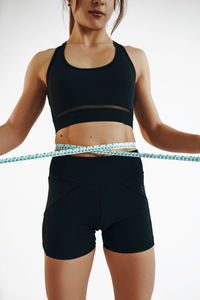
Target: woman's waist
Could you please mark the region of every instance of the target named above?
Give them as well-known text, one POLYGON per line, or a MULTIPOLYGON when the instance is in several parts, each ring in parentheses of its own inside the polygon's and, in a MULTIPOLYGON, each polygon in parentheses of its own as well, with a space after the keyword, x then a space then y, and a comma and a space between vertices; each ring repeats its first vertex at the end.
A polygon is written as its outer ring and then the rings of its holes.
MULTIPOLYGON (((117 122, 83 122, 85 123, 80 123, 69 126, 58 131, 56 135, 55 142, 57 144, 66 144, 86 146, 92 146, 106 144, 116 143, 131 142, 135 143, 135 138, 133 128, 125 124, 117 122)), ((83 153, 77 154, 83 156, 109 156, 107 155, 97 154, 93 153, 89 153, 89 155, 87 151, 87 153, 83 153)), ((113 149, 119 151, 132 151, 136 149, 135 144, 132 148, 120 149, 113 149)))

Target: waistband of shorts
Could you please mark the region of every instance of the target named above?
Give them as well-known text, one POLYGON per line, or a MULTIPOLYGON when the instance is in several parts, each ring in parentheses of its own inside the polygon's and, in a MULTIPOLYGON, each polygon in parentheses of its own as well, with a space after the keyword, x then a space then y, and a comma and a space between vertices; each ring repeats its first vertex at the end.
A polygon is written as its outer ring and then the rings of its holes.
MULTIPOLYGON (((140 157, 120 156, 115 155, 103 156, 82 156, 66 155, 64 156, 57 156, 52 158, 50 163, 49 174, 49 178, 76 182, 84 184, 91 184, 106 183, 119 182, 133 176, 137 177, 143 173, 143 169, 142 162, 140 157)), ((128 152, 140 152, 136 149, 128 152)))

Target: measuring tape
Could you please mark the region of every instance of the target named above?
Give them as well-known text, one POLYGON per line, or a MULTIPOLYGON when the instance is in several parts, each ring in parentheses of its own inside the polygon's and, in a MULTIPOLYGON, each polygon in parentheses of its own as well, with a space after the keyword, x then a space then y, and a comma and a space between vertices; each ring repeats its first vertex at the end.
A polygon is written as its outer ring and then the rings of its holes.
POLYGON ((90 146, 85 146, 66 144, 56 144, 56 150, 62 150, 60 151, 47 152, 36 154, 32 154, 24 156, 12 157, 8 158, 0 159, 0 163, 6 163, 32 159, 50 157, 62 156, 74 154, 90 152, 91 153, 102 154, 122 156, 137 157, 152 158, 163 159, 176 160, 187 161, 200 162, 200 156, 190 156, 161 154, 145 153, 126 152, 122 151, 110 151, 106 149, 136 148, 136 142, 126 142, 124 143, 115 143, 98 145, 90 146))

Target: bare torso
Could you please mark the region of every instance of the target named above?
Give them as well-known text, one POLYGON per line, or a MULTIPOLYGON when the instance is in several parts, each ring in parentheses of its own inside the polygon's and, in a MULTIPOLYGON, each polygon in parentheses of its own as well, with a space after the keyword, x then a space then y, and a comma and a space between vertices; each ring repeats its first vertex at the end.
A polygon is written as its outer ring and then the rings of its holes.
MULTIPOLYGON (((76 145, 89 146, 103 144, 123 142, 136 142, 135 139, 133 129, 129 126, 125 124, 119 122, 105 121, 100 121, 96 122, 88 122, 73 124, 64 128, 60 129, 57 133, 55 137, 55 144, 71 144, 76 145)), ((65 49, 65 58, 68 63, 79 68, 94 68, 106 65, 112 61, 114 57, 115 53, 115 49, 114 45, 110 44, 105 44, 98 47, 98 49, 87 50, 80 47, 81 46, 76 46, 67 43, 67 47, 65 49)), ((52 56, 54 52, 55 48, 46 50, 46 56, 47 58, 43 67, 40 74, 41 78, 47 87, 46 78, 46 73, 52 56)), ((136 71, 136 83, 137 81, 137 66, 136 61, 133 61, 133 55, 131 51, 129 46, 125 46, 125 47, 130 58, 134 64, 136 71)), ((72 154, 75 156, 107 156, 109 155, 96 154, 87 152, 89 153, 72 154)), ((131 151, 137 148, 126 148, 124 149, 112 149, 115 151, 131 151)))

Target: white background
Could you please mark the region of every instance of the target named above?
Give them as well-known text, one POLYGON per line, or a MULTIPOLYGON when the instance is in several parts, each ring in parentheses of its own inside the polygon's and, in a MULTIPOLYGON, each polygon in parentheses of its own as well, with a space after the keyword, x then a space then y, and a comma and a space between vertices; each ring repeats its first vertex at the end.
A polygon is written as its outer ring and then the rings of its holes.
MULTIPOLYGON (((148 57, 151 74, 151 86, 152 96, 162 121, 175 129, 189 133, 199 134, 200 88, 199 78, 200 62, 200 21, 199 16, 200 4, 197 0, 185 1, 142 0, 140 1, 128 1, 128 9, 122 22, 111 37, 119 43, 143 49, 148 57)), ((146 191, 149 202, 154 233, 156 261, 156 277, 152 300, 200 300, 199 278, 200 274, 200 200, 199 183, 200 163, 143 158, 146 191)), ((49 169, 50 158, 45 158, 4 164, 0 164, 0 300, 27 300, 46 299, 44 275, 44 258, 42 244, 42 225, 43 213, 46 203, 48 188, 47 178, 49 169)), ((0 0, 0 34, 1 38, 0 57, 0 125, 7 121, 22 93, 26 69, 33 55, 39 51, 58 46, 69 38, 68 11, 63 22, 61 0, 35 1, 12 1, 0 0)), ((25 140, 19 147, 5 154, 1 158, 53 151, 55 144, 55 133, 47 100, 44 109, 25 140)), ((88 286, 87 300, 114 299, 111 277, 107 266, 102 247, 101 231, 96 232, 96 251, 88 286)), ((134 116, 134 131, 139 152, 161 153, 173 154, 151 146, 142 137, 136 118, 134 116)), ((118 13, 118 9, 107 26, 107 32, 110 34, 118 13)))

